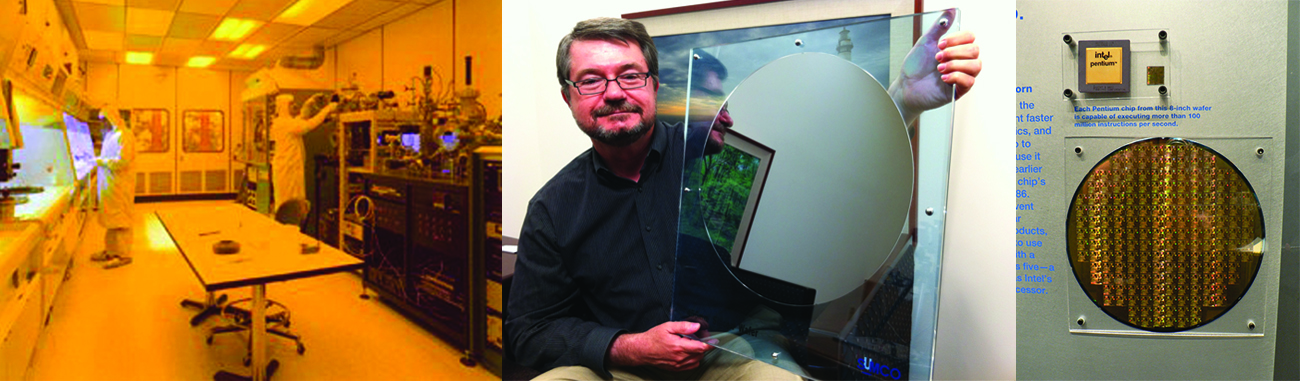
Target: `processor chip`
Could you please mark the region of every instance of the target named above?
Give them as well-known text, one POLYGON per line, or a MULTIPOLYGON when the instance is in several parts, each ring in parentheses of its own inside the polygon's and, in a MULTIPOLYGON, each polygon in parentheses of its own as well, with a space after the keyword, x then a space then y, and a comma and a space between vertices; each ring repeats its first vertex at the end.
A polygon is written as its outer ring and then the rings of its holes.
POLYGON ((1124 58, 1123 49, 1118 47, 1099 48, 1087 48, 1085 54, 1087 67, 1085 71, 1086 84, 1123 84, 1123 70, 1122 72, 1124 58))
POLYGON ((1134 142, 1115 151, 1095 165, 1075 192, 1067 220, 1067 247, 1073 274, 1092 302, 1114 319, 1136 328, 1157 332, 1176 332, 1203 326, 1227 312, 1247 293, 1262 263, 1264 235, 1263 217, 1257 196, 1243 175, 1225 158, 1204 145, 1181 139, 1156 138, 1134 142))
POLYGON ((1078 83, 1080 92, 1087 93, 1117 93, 1130 92, 1130 73, 1131 61, 1129 40, 1092 40, 1078 42, 1077 49, 1078 83))

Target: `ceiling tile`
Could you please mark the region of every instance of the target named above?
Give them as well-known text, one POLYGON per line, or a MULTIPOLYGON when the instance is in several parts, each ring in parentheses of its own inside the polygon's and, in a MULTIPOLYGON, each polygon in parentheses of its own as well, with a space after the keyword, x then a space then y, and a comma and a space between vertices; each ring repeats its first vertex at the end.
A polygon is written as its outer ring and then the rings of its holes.
POLYGON ((203 39, 210 35, 213 30, 222 19, 218 16, 193 13, 177 13, 173 19, 172 25, 168 35, 170 37, 193 39, 203 39))
POLYGON ((363 30, 370 30, 392 22, 424 8, 426 5, 410 3, 400 5, 393 9, 366 22, 359 25, 352 29, 363 30))
POLYGON ((334 36, 324 40, 322 44, 327 47, 334 46, 352 39, 365 33, 364 31, 354 30, 345 30, 334 36))
POLYGON ((217 41, 211 40, 204 40, 199 46, 195 54, 198 55, 209 55, 219 57, 224 57, 238 45, 232 42, 217 41))
POLYGON ((127 7, 142 8, 159 10, 172 11, 176 10, 180 0, 127 0, 127 7))
POLYGON ((87 47, 92 50, 122 50, 124 33, 116 32, 112 32, 92 31, 88 30, 83 32, 87 47))
POLYGON ((244 42, 252 43, 256 44, 273 45, 291 36, 303 28, 303 27, 289 24, 269 23, 264 25, 256 32, 247 38, 244 42))
POLYGON ((169 54, 160 52, 160 53, 154 55, 152 64, 158 66, 183 66, 188 60, 190 56, 186 55, 169 54))
POLYGON ((78 3, 90 3, 106 5, 121 6, 125 6, 125 0, 77 0, 78 3))
POLYGON ((227 17, 244 18, 264 21, 268 21, 273 19, 290 4, 295 0, 242 0, 232 7, 227 17))
POLYGON ((140 51, 152 51, 161 47, 162 37, 141 35, 127 35, 122 46, 124 50, 140 51))
POLYGON ((116 59, 119 54, 117 50, 83 50, 79 52, 80 57, 90 62, 116 62, 116 59))
POLYGON ((79 2, 75 2, 74 7, 78 21, 83 30, 94 30, 116 32, 123 32, 125 23, 125 8, 121 6, 114 6, 79 2))
POLYGON ((322 28, 310 27, 301 31, 289 39, 280 44, 287 47, 310 47, 316 45, 323 45, 325 40, 338 34, 341 30, 322 28))
POLYGON ((398 7, 402 3, 380 0, 357 0, 333 13, 312 26, 340 29, 354 29, 361 24, 366 22, 373 18, 398 7))
POLYGON ((184 0, 179 9, 180 12, 204 14, 214 16, 223 16, 239 0, 184 0))
POLYGON ((161 37, 167 35, 167 32, 170 27, 174 13, 170 11, 151 9, 128 7, 126 13, 127 22, 126 33, 131 34, 144 35, 161 37))
POLYGON ((202 43, 203 41, 199 39, 165 38, 163 41, 160 53, 166 54, 181 55, 185 56, 194 55, 202 43))

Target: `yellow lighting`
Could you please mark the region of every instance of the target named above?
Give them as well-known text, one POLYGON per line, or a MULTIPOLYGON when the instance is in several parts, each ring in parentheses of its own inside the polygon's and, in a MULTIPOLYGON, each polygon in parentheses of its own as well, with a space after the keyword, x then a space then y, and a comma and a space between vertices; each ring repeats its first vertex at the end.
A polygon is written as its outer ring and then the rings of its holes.
POLYGON ((58 109, 50 106, 45 102, 32 97, 25 92, 15 87, 13 94, 13 103, 18 121, 23 125, 30 126, 49 126, 56 122, 58 118, 58 109))
POLYGON ((344 6, 352 2, 354 0, 298 0, 277 17, 273 22, 304 26, 312 25, 321 19, 333 13, 344 6))
POLYGON ((148 52, 126 52, 125 57, 125 61, 130 64, 148 65, 152 62, 153 54, 148 52))
POLYGON ((215 62, 216 58, 209 56, 197 56, 189 58, 186 66, 198 68, 203 68, 208 66, 215 62))
POLYGON ((250 34, 261 25, 261 21, 231 18, 225 18, 212 34, 211 38, 215 40, 232 41, 237 41, 242 39, 250 34))
POLYGON ((267 49, 265 45, 246 44, 242 44, 229 54, 230 57, 245 59, 251 59, 255 58, 267 49))

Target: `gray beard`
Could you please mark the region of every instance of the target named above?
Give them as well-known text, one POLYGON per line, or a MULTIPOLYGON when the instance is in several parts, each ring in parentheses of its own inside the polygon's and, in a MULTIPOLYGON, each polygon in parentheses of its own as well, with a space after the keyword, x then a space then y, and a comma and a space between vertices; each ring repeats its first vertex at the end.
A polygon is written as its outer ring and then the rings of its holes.
POLYGON ((624 147, 629 145, 638 140, 650 131, 650 126, 654 123, 654 119, 644 120, 630 129, 619 131, 613 131, 603 130, 594 125, 588 126, 580 126, 581 130, 593 139, 610 146, 619 147, 624 147))

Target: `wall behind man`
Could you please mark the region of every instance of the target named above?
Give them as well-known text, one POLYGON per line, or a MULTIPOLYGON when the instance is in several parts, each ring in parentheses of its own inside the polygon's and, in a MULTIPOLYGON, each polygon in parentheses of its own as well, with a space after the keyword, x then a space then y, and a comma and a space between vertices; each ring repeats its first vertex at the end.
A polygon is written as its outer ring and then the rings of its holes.
MULTIPOLYGON (((1015 300, 1013 292, 1014 214, 1011 133, 1011 92, 1000 91, 1014 84, 1014 7, 1012 1, 927 0, 926 11, 955 7, 962 8, 962 29, 975 31, 985 66, 974 91, 956 105, 943 277, 933 375, 937 379, 1015 379, 1015 300)), ((682 0, 658 2, 652 5, 631 5, 601 1, 570 0, 562 6, 517 0, 506 0, 510 11, 502 14, 505 91, 512 95, 504 104, 511 123, 506 126, 504 154, 507 167, 503 200, 504 235, 518 237, 529 198, 557 171, 592 144, 589 139, 579 131, 561 97, 555 74, 554 59, 558 42, 579 20, 711 2, 682 0)), ((787 6, 801 8, 820 5, 831 1, 788 1, 787 6)))
POLYGON ((397 99, 404 103, 410 99, 410 94, 404 89, 412 84, 411 77, 422 76, 424 66, 432 66, 441 77, 443 85, 452 80, 456 91, 465 87, 465 56, 473 56, 472 68, 473 87, 479 90, 480 98, 490 118, 501 114, 501 50, 501 32, 498 26, 502 16, 501 1, 444 0, 426 7, 407 16, 340 44, 333 49, 337 64, 333 79, 338 89, 347 86, 355 73, 356 82, 365 93, 389 89, 398 93, 397 99))

